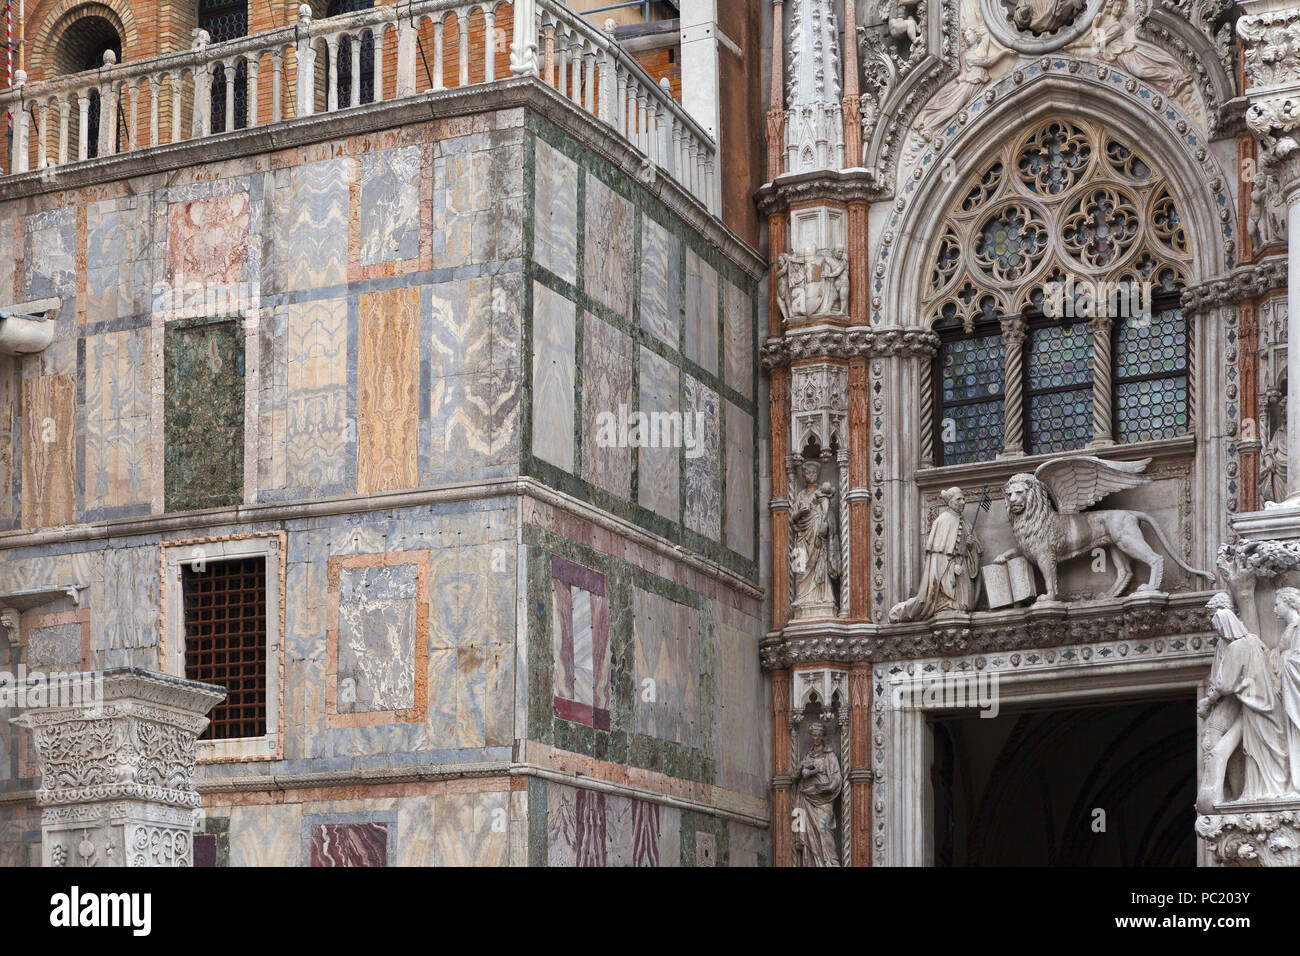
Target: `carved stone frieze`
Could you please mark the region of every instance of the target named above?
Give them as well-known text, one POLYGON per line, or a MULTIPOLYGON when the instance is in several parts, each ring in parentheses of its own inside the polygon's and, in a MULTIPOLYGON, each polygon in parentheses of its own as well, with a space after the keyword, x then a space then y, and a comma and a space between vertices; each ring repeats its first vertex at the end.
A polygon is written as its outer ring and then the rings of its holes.
POLYGON ((1186 287, 1181 295, 1184 313, 1190 318, 1202 316, 1214 309, 1238 305, 1243 300, 1259 299, 1271 291, 1285 289, 1287 284, 1287 261, 1285 256, 1272 256, 1251 265, 1238 268, 1228 275, 1219 277, 1186 287))
POLYGON ((1053 604, 991 612, 941 614, 925 622, 884 626, 825 623, 790 626, 766 639, 761 647, 764 668, 777 669, 815 662, 884 662, 926 657, 954 657, 973 654, 991 655, 1012 668, 1039 663, 1048 654, 1068 660, 1123 660, 1132 656, 1207 648, 1211 639, 1210 612, 1205 609, 1208 591, 1175 595, 1143 594, 1071 605, 1053 604))
MULTIPOLYGON (((1237 21, 1237 34, 1242 42, 1244 72, 1248 82, 1246 93, 1250 101, 1245 118, 1250 129, 1259 138, 1262 148, 1261 158, 1266 165, 1275 165, 1290 158, 1299 144, 1295 135, 1300 128, 1300 7, 1259 9, 1263 4, 1247 4, 1248 12, 1237 21)), ((1290 169, 1283 187, 1289 187, 1294 180, 1297 170, 1290 169)))

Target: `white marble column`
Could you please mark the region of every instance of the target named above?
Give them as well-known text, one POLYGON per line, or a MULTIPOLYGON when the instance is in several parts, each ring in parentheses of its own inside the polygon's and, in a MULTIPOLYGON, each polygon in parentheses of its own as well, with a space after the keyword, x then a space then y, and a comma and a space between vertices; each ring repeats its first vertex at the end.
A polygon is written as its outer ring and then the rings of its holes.
POLYGON ((52 867, 137 866, 191 866, 193 862, 193 830, 200 797, 195 788, 196 737, 208 726, 207 712, 226 696, 222 688, 131 668, 67 675, 56 682, 28 680, 17 688, 20 715, 10 721, 33 735, 41 776, 36 802, 42 806, 42 866, 52 867))

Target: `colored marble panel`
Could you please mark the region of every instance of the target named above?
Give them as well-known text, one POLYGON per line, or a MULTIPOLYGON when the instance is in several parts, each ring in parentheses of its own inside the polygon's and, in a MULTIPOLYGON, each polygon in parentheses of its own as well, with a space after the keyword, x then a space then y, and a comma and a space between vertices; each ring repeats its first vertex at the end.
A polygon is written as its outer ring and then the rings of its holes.
POLYGON ((350 195, 350 185, 353 163, 350 159, 337 159, 298 166, 279 173, 284 186, 277 201, 275 263, 284 274, 275 277, 274 286, 289 291, 315 289, 338 285, 346 281, 347 274, 350 195))
POLYGON ((577 240, 577 166, 575 162, 539 138, 536 142, 535 181, 534 255, 536 263, 570 283, 576 282, 577 240))
POLYGON ((624 500, 631 495, 631 450, 623 439, 621 423, 625 421, 632 408, 632 373, 633 350, 631 338, 587 312, 584 317, 583 374, 583 432, 582 477, 624 500))
POLYGON ((365 493, 413 488, 418 484, 418 359, 419 291, 415 288, 400 288, 361 296, 357 377, 358 492, 365 493))
POLYGON ((756 649, 761 627, 758 621, 716 601, 712 606, 718 643, 717 660, 725 662, 714 674, 717 690, 715 707, 718 782, 723 788, 760 797, 766 793, 768 779, 763 768, 770 766, 771 756, 764 742, 764 736, 754 725, 753 715, 770 705, 766 697, 760 657, 756 649))
POLYGON ((431 558, 431 588, 430 644, 434 648, 449 648, 508 643, 513 640, 515 613, 515 549, 509 542, 502 541, 468 547, 435 548, 431 558))
POLYGON ((726 544, 728 548, 752 560, 755 555, 755 509, 753 419, 750 415, 730 402, 726 402, 726 505, 727 509, 726 544))
POLYGON ((24 527, 46 527, 71 523, 74 519, 75 494, 74 487, 75 460, 74 402, 75 392, 72 378, 62 375, 49 375, 23 381, 23 421, 22 518, 24 527))
POLYGON ((642 223, 641 268, 641 327, 674 350, 680 348, 681 306, 681 241, 649 217, 644 217, 642 223))
POLYGON ((416 642, 422 637, 417 626, 419 568, 412 564, 390 566, 340 568, 338 622, 337 712, 341 714, 410 710, 416 706, 416 642))
POLYGON ((360 261, 363 266, 417 258, 419 251, 421 146, 410 146, 364 154, 361 158, 361 174, 360 261))
MULTIPOLYGON (((660 448, 640 448, 638 455, 639 504, 675 522, 680 521, 680 449, 660 448)), ((647 414, 662 413, 680 413, 680 373, 672 364, 644 347, 640 347, 640 411, 647 414)))
POLYGON ((433 268, 460 268, 467 265, 506 261, 519 257, 522 249, 523 207, 523 153, 521 144, 499 142, 504 136, 515 137, 516 132, 494 134, 476 134, 436 143, 433 176, 431 239, 433 268))
POLYGON ((180 286, 193 281, 231 285, 244 281, 248 258, 249 230, 249 197, 244 191, 174 204, 168 209, 168 275, 173 286, 180 286))
POLYGON ((142 328, 87 337, 85 352, 85 395, 84 414, 85 510, 91 517, 117 507, 147 505, 151 500, 151 374, 150 329, 142 328))
POLYGON ((310 863, 311 867, 386 867, 388 863, 388 823, 349 823, 345 824, 313 824, 311 830, 310 863))
POLYGON ((605 730, 610 728, 610 677, 609 612, 605 578, 601 574, 554 556, 551 560, 554 705, 556 715, 565 720, 605 730))
POLYGON ((584 274, 585 292, 626 319, 632 316, 634 249, 634 211, 631 203, 589 173, 586 178, 585 215, 584 274))
POLYGON ((651 688, 653 693, 638 692, 634 701, 636 733, 688 746, 699 746, 703 738, 700 680, 702 662, 699 611, 660 595, 634 587, 632 594, 634 652, 634 683, 637 688, 651 688))
POLYGON ((533 397, 532 453, 569 473, 573 471, 575 462, 574 420, 575 388, 575 309, 571 302, 539 283, 534 283, 533 397))
POLYGON ((347 303, 342 298, 289 305, 285 343, 286 365, 286 401, 285 434, 286 479, 290 487, 327 493, 341 490, 347 473, 347 303))
POLYGON ((686 413, 683 418, 683 432, 687 448, 685 469, 686 503, 684 522, 691 529, 713 540, 720 540, 721 533, 720 438, 719 396, 702 383, 688 375, 686 379, 686 413))
POLYGON ((754 359, 754 335, 751 299, 732 283, 724 280, 723 284, 724 304, 724 336, 725 383, 747 398, 752 399, 755 370, 754 359))
POLYGON ((718 276, 714 268, 697 255, 693 250, 688 249, 686 255, 685 353, 686 357, 708 371, 716 374, 718 370, 719 319, 718 304, 718 276))
POLYGON ((27 216, 24 225, 25 250, 24 259, 26 298, 35 299, 51 296, 64 297, 66 306, 75 293, 77 259, 76 248, 76 206, 64 206, 27 216))
POLYGON ((145 313, 150 309, 152 264, 147 255, 149 219, 148 206, 144 200, 105 200, 86 204, 86 246, 85 309, 87 322, 96 322, 145 313))
MULTIPOLYGON (((14 223, 12 218, 0 218, 0 262, 12 264, 16 260, 14 242, 14 223)), ((0 301, 12 303, 19 299, 14 293, 14 268, 10 265, 0 269, 0 301)))
POLYGON ((169 323, 165 333, 164 452, 165 504, 168 511, 194 510, 238 504, 243 500, 243 478, 245 387, 244 331, 238 321, 185 321, 169 323))

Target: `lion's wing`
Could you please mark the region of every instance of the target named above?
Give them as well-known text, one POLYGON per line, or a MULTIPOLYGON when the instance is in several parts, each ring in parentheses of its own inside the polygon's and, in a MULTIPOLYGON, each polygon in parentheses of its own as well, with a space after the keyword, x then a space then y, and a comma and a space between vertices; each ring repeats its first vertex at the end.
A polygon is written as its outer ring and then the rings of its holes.
POLYGON ((1059 513, 1072 514, 1091 506, 1110 494, 1149 483, 1151 479, 1143 474, 1151 459, 1135 462, 1106 461, 1095 457, 1082 456, 1050 460, 1037 468, 1034 475, 1050 489, 1057 503, 1059 513))

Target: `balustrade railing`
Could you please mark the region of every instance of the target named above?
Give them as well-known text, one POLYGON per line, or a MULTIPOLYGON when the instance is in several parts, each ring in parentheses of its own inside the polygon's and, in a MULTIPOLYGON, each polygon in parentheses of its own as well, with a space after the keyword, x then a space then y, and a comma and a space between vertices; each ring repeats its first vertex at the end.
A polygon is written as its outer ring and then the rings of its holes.
POLYGON ((279 123, 290 118, 323 114, 516 76, 534 76, 613 129, 644 155, 647 166, 673 178, 716 215, 720 206, 716 149, 712 140, 672 97, 615 41, 611 32, 597 29, 557 0, 405 0, 317 21, 304 3, 296 24, 216 44, 198 29, 191 50, 119 64, 110 50, 101 68, 31 83, 17 70, 13 87, 0 94, 0 109, 13 116, 10 175, 279 123))

